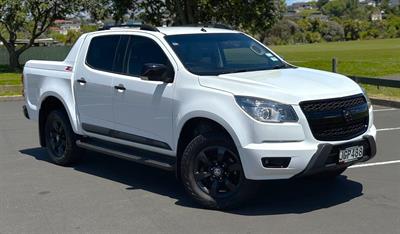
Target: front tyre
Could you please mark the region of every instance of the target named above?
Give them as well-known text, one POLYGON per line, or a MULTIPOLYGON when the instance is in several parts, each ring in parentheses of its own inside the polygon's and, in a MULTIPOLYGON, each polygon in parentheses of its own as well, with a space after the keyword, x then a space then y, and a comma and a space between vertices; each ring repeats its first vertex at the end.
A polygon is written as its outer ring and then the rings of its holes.
POLYGON ((69 121, 69 119, 65 111, 59 110, 53 110, 47 117, 45 125, 45 134, 46 148, 49 156, 52 162, 56 164, 64 166, 72 164, 78 160, 80 151, 79 150, 75 143, 76 139, 76 135, 73 131, 69 121))
POLYGON ((205 133, 197 136, 187 146, 183 153, 181 161, 181 178, 186 190, 191 196, 196 201, 207 208, 216 209, 228 209, 239 205, 246 200, 249 196, 255 192, 256 188, 256 182, 247 180, 244 175, 241 162, 238 153, 234 144, 230 138, 220 133, 205 133))

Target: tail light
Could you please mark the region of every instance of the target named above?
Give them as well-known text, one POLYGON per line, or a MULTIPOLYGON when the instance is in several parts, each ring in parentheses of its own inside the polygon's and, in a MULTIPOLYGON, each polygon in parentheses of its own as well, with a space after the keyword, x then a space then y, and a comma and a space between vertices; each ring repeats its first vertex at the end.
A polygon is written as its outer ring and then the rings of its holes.
POLYGON ((21 77, 22 91, 21 92, 23 93, 21 93, 23 97, 25 97, 24 88, 25 90, 24 80, 24 76, 22 73, 21 77))

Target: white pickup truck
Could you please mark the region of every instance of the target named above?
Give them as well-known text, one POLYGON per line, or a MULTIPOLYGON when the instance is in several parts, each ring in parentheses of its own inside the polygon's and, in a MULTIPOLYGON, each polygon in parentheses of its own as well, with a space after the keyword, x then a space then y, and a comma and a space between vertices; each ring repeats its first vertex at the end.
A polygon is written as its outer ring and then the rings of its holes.
POLYGON ((46 147, 50 158, 58 165, 68 165, 83 157, 81 148, 99 152, 176 172, 189 194, 203 206, 215 209, 223 209, 235 206, 246 200, 256 189, 259 180, 283 179, 317 175, 328 179, 339 175, 350 165, 371 159, 376 153, 376 129, 373 123, 373 113, 369 99, 360 87, 350 79, 338 74, 298 67, 289 64, 269 49, 246 34, 237 31, 213 27, 152 27, 143 25, 136 27, 117 27, 85 34, 79 38, 64 61, 60 62, 30 60, 25 64, 23 75, 25 100, 24 113, 27 118, 38 121, 41 146, 46 147))

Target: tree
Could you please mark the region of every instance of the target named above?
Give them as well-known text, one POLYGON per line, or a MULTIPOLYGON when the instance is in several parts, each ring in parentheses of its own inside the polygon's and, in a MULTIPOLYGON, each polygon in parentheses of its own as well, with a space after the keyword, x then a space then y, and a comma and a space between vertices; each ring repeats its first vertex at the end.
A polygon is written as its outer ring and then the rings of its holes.
POLYGON ((356 19, 368 19, 369 14, 368 14, 366 6, 360 5, 359 0, 331 0, 322 7, 322 9, 323 13, 333 17, 341 18, 356 19))
POLYGON ((226 23, 255 35, 262 42, 267 36, 267 31, 280 19, 282 15, 281 9, 279 2, 272 0, 231 0, 229 1, 214 1, 218 3, 213 5, 213 18, 215 18, 217 22, 221 22, 226 23))
POLYGON ((155 0, 144 0, 140 3, 139 4, 139 8, 143 10, 144 11, 140 13, 139 18, 143 20, 145 22, 149 24, 156 25, 165 25, 163 24, 169 25, 171 22, 172 18, 171 14, 168 9, 165 1, 155 0))
POLYGON ((132 0, 112 0, 111 3, 112 12, 113 18, 116 24, 118 24, 123 23, 124 15, 126 15, 129 11, 133 11, 136 9, 137 3, 136 1, 132 0))
POLYGON ((317 0, 316 6, 317 6, 319 10, 321 10, 323 6, 329 2, 329 0, 317 0))
POLYGON ((0 0, 0 26, 5 29, 0 31, 0 40, 4 45, 8 52, 9 56, 9 64, 12 69, 16 69, 20 68, 19 58, 21 54, 33 45, 36 39, 40 37, 52 24, 57 18, 63 18, 80 10, 80 1, 76 0, 67 0, 69 1, 57 0, 48 1, 42 0, 0 0), (17 43, 18 36, 21 32, 28 35, 28 42, 21 46, 17 46, 16 41, 17 43))
POLYGON ((200 18, 197 14, 197 9, 200 9, 199 1, 195 0, 142 0, 139 4, 139 8, 144 11, 140 13, 139 18, 145 22, 150 24, 159 25, 167 24, 168 25, 183 25, 199 23, 198 22, 200 18))
POLYGON ((346 8, 346 1, 344 0, 334 0, 325 4, 322 8, 323 12, 326 14, 331 15, 329 16, 341 17, 345 14, 346 8))
POLYGON ((280 17, 285 9, 285 5, 283 1, 267 0, 224 0, 226 1, 215 0, 142 0, 139 6, 145 10, 140 17, 146 22, 150 22, 156 24, 161 24, 166 22, 170 22, 174 25, 204 24, 211 23, 221 23, 245 30, 253 34, 258 35, 261 39, 266 36, 265 33, 280 17))
POLYGON ((115 24, 121 24, 125 22, 125 15, 134 15, 137 11, 139 4, 140 0, 82 0, 85 11, 90 14, 92 20, 101 20, 110 17, 113 19, 115 24))

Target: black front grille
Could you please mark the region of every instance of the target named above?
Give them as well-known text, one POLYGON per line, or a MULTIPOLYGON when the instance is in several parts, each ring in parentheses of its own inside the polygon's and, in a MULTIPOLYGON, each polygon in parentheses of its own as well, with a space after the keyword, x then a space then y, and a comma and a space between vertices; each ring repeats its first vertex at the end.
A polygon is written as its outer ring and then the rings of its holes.
POLYGON ((362 94, 358 95, 333 99, 300 102, 300 106, 302 110, 307 118, 309 125, 314 136, 317 140, 326 141, 338 141, 351 139, 362 134, 367 130, 369 121, 368 106, 367 102, 364 96, 362 94))

